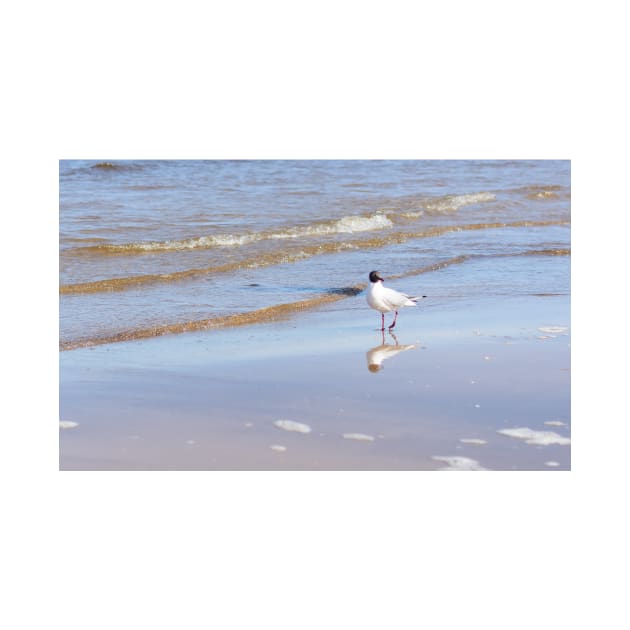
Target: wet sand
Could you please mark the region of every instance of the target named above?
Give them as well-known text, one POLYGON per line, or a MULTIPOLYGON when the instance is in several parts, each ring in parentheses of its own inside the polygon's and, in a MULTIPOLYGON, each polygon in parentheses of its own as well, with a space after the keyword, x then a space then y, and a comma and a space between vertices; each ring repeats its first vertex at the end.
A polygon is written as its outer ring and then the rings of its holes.
POLYGON ((570 468, 570 316, 568 295, 493 297, 478 299, 423 300, 418 308, 401 311, 394 336, 377 330, 381 316, 368 308, 362 295, 264 324, 180 334, 61 352, 60 358, 60 468, 64 470, 366 470, 566 470, 570 468))

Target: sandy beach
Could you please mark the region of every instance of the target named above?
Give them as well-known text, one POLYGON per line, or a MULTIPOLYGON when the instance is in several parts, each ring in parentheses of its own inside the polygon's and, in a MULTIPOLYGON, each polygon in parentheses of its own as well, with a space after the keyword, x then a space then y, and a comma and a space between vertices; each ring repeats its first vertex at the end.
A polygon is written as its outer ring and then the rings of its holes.
POLYGON ((366 306, 363 294, 325 305, 315 311, 289 314, 268 323, 162 336, 61 352, 60 469, 67 470, 570 470, 570 316, 568 295, 532 295, 497 297, 426 298, 417 308, 402 310, 393 334, 379 332, 380 316, 366 306))

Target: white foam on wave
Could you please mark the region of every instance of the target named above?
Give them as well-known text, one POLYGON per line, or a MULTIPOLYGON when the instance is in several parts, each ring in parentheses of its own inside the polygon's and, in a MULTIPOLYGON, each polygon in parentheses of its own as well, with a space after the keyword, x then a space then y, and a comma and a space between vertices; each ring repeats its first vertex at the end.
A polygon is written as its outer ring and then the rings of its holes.
POLYGON ((464 206, 489 201, 496 199, 496 195, 488 192, 474 193, 450 196, 445 198, 436 200, 425 205, 426 209, 432 212, 442 213, 456 211, 464 206))
POLYGON ((448 465, 438 470, 488 470, 480 465, 478 461, 470 458, 459 456, 433 456, 432 459, 438 461, 444 462, 448 465))
POLYGON ((469 444, 482 445, 487 443, 487 441, 482 439, 476 438, 461 438, 459 441, 463 443, 469 444))
POLYGON ((271 445, 270 448, 271 449, 277 452, 283 452, 287 450, 287 447, 282 445, 271 445))
POLYGON ((557 467, 560 465, 559 462, 555 461, 549 461, 545 462, 545 465, 549 467, 557 467))
POLYGON ((571 442, 570 438, 565 437, 551 431, 539 431, 524 427, 509 429, 502 429, 497 431, 499 434, 518 439, 524 440, 526 444, 535 445, 569 445, 571 442))
POLYGON ((125 245, 113 246, 117 250, 144 251, 149 252, 186 250, 219 247, 234 247, 268 239, 293 239, 302 237, 361 232, 389 228, 394 224, 383 212, 378 212, 370 216, 346 216, 334 221, 304 226, 291 227, 279 232, 266 232, 235 234, 217 234, 178 240, 146 242, 136 242, 125 245))
POLYGON ((279 419, 281 420, 275 420, 273 424, 278 428, 286 431, 290 431, 302 433, 311 433, 311 427, 306 424, 290 420, 279 419))
POLYGON ((80 425, 79 424, 79 423, 73 421, 61 420, 59 424, 60 429, 68 429, 75 428, 80 425))
POLYGON ((360 232, 391 227, 393 223, 385 214, 377 213, 369 217, 352 216, 344 217, 333 224, 335 231, 339 233, 360 232))
POLYGON ((331 234, 360 232, 383 229, 391 227, 394 223, 384 214, 378 212, 371 216, 347 216, 335 221, 328 223, 322 223, 309 226, 290 228, 282 232, 271 234, 268 238, 277 239, 288 239, 306 236, 314 236, 331 234))
POLYGON ((545 421, 544 423, 545 425, 554 426, 567 426, 567 423, 559 420, 554 420, 550 421, 545 421))
POLYGON ((221 234, 178 240, 143 242, 137 242, 126 245, 119 245, 114 248, 118 250, 131 250, 151 252, 168 251, 175 251, 216 247, 233 246, 239 246, 262 239, 264 236, 257 234, 243 234, 239 235, 227 234, 219 235, 221 234))
POLYGON ((198 239, 191 239, 190 243, 198 247, 200 246, 204 247, 216 245, 221 246, 238 246, 263 239, 262 235, 256 234, 245 234, 237 235, 228 234, 224 235, 216 235, 209 237, 201 237, 198 239), (198 241, 200 245, 195 245, 195 241, 198 241))
POLYGON ((345 433, 341 435, 345 439, 349 439, 361 441, 374 441, 374 437, 370 435, 359 433, 345 433))

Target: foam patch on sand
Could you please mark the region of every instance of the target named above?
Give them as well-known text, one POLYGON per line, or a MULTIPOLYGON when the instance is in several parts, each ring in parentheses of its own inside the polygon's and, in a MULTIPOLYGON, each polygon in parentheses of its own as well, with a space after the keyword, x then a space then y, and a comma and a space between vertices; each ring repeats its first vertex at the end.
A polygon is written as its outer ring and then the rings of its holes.
POLYGON ((470 444, 482 445, 487 443, 487 441, 482 439, 476 438, 461 438, 459 441, 463 443, 470 444))
POLYGON ((59 422, 59 425, 60 429, 70 429, 79 426, 79 423, 73 421, 69 421, 63 420, 59 422))
POLYGON ((306 424, 290 420, 282 420, 277 420, 273 423, 276 427, 284 430, 289 431, 304 433, 311 433, 311 427, 306 424))
POLYGON ((370 435, 359 433, 344 433, 342 436, 343 438, 361 441, 374 441, 374 437, 370 435))
POLYGON ((283 452, 287 450, 287 447, 282 445, 271 445, 270 448, 275 451, 279 452, 283 452))
POLYGON ((448 465, 438 470, 488 470, 481 466, 478 461, 470 458, 458 456, 433 456, 432 459, 438 461, 444 462, 448 465))
POLYGON ((549 461, 545 462, 545 465, 549 467, 557 467, 560 465, 559 462, 555 461, 549 461))
POLYGON ((502 429, 497 431, 498 433, 506 436, 524 440, 526 444, 535 445, 569 445, 571 442, 570 438, 564 437, 552 431, 538 431, 524 427, 510 429, 502 429))

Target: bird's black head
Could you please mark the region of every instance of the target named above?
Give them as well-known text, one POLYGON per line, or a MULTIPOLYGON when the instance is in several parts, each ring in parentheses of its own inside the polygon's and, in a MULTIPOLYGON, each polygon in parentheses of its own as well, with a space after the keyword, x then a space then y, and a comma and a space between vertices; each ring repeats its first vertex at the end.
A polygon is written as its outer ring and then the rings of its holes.
POLYGON ((383 281, 383 278, 381 276, 380 272, 376 271, 371 271, 369 275, 369 278, 370 282, 375 283, 380 280, 381 281, 383 281))

